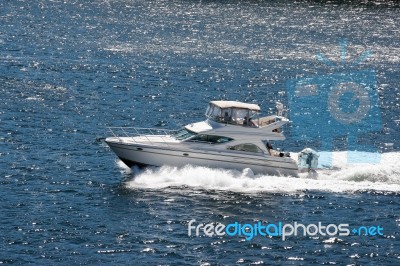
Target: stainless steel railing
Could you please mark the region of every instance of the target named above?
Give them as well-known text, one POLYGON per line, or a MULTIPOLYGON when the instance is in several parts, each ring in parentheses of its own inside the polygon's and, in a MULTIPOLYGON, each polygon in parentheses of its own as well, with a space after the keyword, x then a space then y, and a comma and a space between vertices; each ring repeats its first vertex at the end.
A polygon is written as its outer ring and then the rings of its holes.
POLYGON ((152 142, 152 137, 158 137, 163 142, 157 142, 158 146, 160 143, 168 146, 169 144, 166 138, 170 138, 170 136, 177 132, 177 130, 173 130, 154 128, 127 127, 108 127, 108 129, 112 135, 122 141, 121 137, 128 138, 135 143, 139 143, 137 137, 141 137, 146 139, 150 145, 155 145, 153 140, 152 142))

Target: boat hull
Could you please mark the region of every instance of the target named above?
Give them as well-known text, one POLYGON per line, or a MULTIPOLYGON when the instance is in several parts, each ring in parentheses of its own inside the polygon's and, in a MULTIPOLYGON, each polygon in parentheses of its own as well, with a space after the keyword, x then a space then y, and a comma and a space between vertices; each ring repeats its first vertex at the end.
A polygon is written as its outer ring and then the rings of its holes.
POLYGON ((238 170, 240 171, 246 168, 250 168, 255 174, 294 176, 298 176, 298 168, 296 163, 291 159, 287 157, 263 156, 244 154, 231 154, 227 152, 192 150, 179 149, 172 147, 155 147, 150 145, 134 144, 120 143, 116 141, 109 141, 105 141, 118 157, 129 167, 136 165, 140 167, 151 166, 158 166, 167 165, 181 167, 189 164, 192 165, 214 168, 221 168, 238 170))

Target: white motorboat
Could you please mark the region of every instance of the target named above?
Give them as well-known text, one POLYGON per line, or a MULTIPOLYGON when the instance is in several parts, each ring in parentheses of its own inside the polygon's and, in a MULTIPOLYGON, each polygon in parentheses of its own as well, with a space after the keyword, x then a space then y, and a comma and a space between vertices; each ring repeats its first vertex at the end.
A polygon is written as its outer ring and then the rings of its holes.
POLYGON ((105 141, 118 157, 129 167, 136 165, 141 166, 159 166, 166 165, 182 167, 189 164, 214 168, 221 168, 241 170, 249 168, 256 174, 264 174, 298 176, 298 166, 296 161, 291 158, 289 153, 284 153, 272 148, 270 141, 285 140, 281 127, 290 122, 283 114, 283 105, 277 104, 278 114, 259 118, 260 107, 255 104, 250 104, 234 101, 211 101, 207 109, 205 121, 190 124, 179 130, 174 131, 161 129, 126 127, 113 127, 109 128, 113 136, 105 139, 105 141))

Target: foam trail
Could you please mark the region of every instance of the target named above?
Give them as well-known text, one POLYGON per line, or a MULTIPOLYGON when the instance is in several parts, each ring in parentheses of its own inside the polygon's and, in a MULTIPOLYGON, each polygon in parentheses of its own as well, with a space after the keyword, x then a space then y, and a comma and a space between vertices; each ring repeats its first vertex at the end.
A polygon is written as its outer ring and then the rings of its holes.
POLYGON ((249 193, 256 192, 279 192, 290 193, 299 192, 307 190, 315 190, 333 192, 379 191, 396 192, 400 192, 400 167, 397 162, 400 160, 400 153, 389 153, 383 154, 379 164, 347 164, 346 156, 346 152, 334 152, 334 164, 335 170, 320 170, 317 178, 309 178, 307 174, 301 174, 299 178, 261 175, 254 175, 247 168, 242 172, 230 170, 208 168, 188 165, 182 168, 166 166, 159 168, 147 169, 137 174, 134 179, 126 183, 127 188, 147 188, 160 189, 175 186, 187 186, 195 188, 214 190, 224 190, 249 193))
MULTIPOLYGON (((128 174, 132 173, 132 169, 130 168, 120 160, 117 160, 116 163, 119 168, 120 168, 121 172, 121 173, 125 173, 128 174)), ((133 171, 134 173, 136 172, 134 171, 133 171)), ((134 168, 133 170, 135 170, 134 168)))

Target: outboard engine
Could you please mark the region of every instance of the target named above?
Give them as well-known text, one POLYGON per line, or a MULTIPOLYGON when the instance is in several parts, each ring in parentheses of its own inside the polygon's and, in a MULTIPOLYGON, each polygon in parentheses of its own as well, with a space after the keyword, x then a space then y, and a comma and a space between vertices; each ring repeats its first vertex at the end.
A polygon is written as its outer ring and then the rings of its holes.
POLYGON ((318 166, 318 161, 319 155, 316 151, 312 150, 314 149, 306 148, 299 153, 298 158, 298 167, 304 169, 308 169, 308 173, 309 172, 313 169, 316 169, 318 166))

